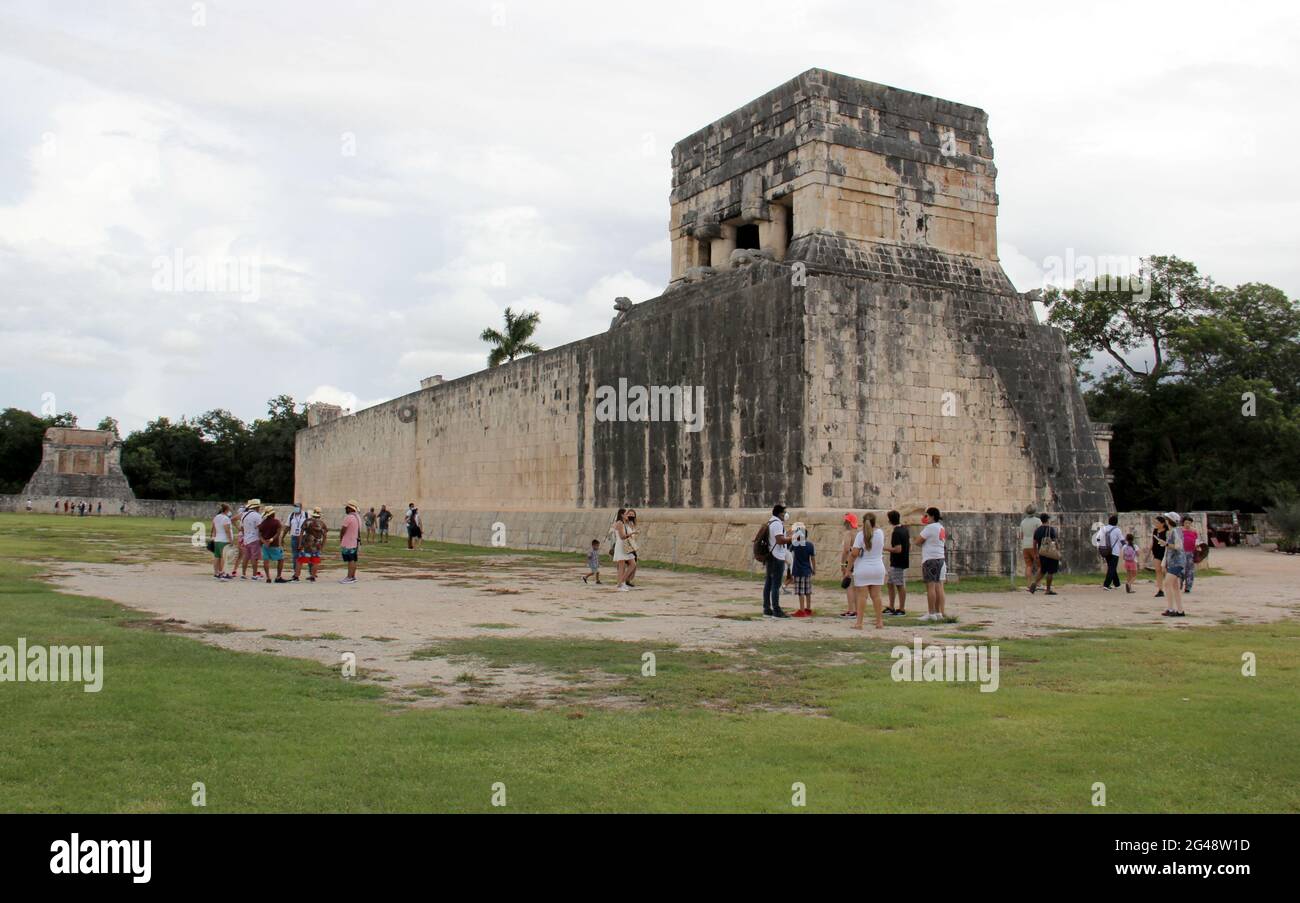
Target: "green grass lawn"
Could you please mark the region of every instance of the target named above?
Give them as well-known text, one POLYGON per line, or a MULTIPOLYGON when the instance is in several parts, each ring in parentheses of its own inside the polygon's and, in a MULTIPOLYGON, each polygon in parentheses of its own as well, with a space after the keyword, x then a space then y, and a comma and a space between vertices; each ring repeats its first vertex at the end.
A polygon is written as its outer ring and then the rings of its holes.
MULTIPOLYGON (((509 811, 1300 811, 1300 720, 1294 716, 1300 680, 1300 624, 1084 632, 1000 644, 1001 689, 981 694, 975 684, 894 683, 886 644, 864 640, 790 640, 722 654, 635 643, 485 637, 434 643, 418 654, 466 661, 464 674, 477 681, 475 664, 531 664, 575 681, 567 703, 550 709, 487 704, 434 710, 389 702, 381 688, 344 681, 330 667, 280 656, 224 651, 187 637, 123 626, 139 614, 115 604, 59 594, 35 577, 59 560, 108 561, 137 556, 189 557, 187 525, 150 520, 0 515, 0 644, 91 644, 105 647, 104 690, 94 695, 73 684, 0 684, 0 811, 189 811, 193 782, 206 784, 208 811, 489 811, 493 783, 505 783, 509 811), (1258 677, 1241 676, 1241 655, 1249 650, 1258 659, 1258 677), (1107 809, 1090 806, 1094 781, 1107 784, 1107 809), (794 782, 807 787, 807 808, 789 805, 794 782), (655 653, 656 676, 641 676, 645 652, 655 653)), ((493 550, 457 549, 467 568, 493 550)), ((395 561, 416 556, 395 549, 381 553, 395 561)))

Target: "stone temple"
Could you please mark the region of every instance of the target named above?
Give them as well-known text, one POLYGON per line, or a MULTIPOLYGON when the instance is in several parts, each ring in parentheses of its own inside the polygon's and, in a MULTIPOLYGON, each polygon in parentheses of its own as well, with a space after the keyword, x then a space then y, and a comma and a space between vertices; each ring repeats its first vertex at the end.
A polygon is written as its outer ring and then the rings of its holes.
POLYGON ((22 496, 35 500, 38 510, 44 511, 51 499, 105 503, 114 514, 122 504, 133 502, 135 498, 120 463, 122 444, 114 432, 108 431, 58 427, 51 427, 45 431, 42 449, 42 460, 26 487, 22 496))
POLYGON ((486 542, 491 524, 505 524, 508 544, 570 549, 604 536, 614 507, 637 505, 643 527, 642 557, 744 567, 761 511, 781 501, 837 548, 842 512, 897 508, 909 517, 932 503, 945 511, 967 570, 995 572, 1014 556, 1011 533, 1026 503, 1059 513, 1070 530, 1113 506, 1102 461, 1061 333, 1038 322, 1029 299, 1017 293, 998 262, 996 171, 984 110, 813 68, 677 143, 672 152, 671 277, 662 296, 634 305, 618 298, 616 317, 607 332, 455 380, 430 380, 414 393, 347 416, 319 417, 296 437, 297 494, 308 504, 421 505, 428 537, 486 542))

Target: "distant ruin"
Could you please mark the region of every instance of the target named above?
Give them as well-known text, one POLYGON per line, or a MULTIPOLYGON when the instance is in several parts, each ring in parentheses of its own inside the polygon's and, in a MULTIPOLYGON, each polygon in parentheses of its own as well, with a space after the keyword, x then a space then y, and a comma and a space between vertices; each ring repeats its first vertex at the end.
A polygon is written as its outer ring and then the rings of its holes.
POLYGON ((1060 512, 1101 512, 1112 507, 1105 471, 1062 335, 1037 321, 1030 300, 1015 291, 997 260, 995 168, 983 110, 813 68, 678 143, 672 153, 670 282, 663 296, 635 305, 620 297, 609 331, 462 378, 429 383, 417 392, 346 416, 319 420, 296 437, 296 494, 314 504, 418 502, 430 518, 474 524, 507 512, 536 512, 530 523, 573 525, 574 535, 595 530, 611 508, 626 504, 652 509, 642 517, 684 544, 736 542, 725 554, 742 562, 747 512, 780 502, 833 525, 844 510, 924 507, 979 514, 997 530, 1027 503, 1060 512), (656 389, 704 399, 699 422, 641 416, 656 389), (626 401, 615 416, 602 416, 597 402, 615 388, 626 401))
POLYGON ((110 503, 114 514, 122 504, 132 502, 136 499, 122 468, 120 460, 122 444, 114 432, 61 427, 52 427, 46 430, 43 441, 41 462, 24 490, 24 495, 35 500, 56 499, 110 503))

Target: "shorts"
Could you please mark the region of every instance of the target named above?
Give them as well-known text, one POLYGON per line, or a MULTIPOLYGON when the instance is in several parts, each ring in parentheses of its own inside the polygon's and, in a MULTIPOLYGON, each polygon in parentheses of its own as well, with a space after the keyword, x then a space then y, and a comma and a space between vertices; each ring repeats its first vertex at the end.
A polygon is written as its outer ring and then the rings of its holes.
POLYGON ((257 560, 261 558, 262 545, 260 541, 244 542, 242 548, 247 558, 251 560, 257 560))
POLYGON ((1046 557, 1041 557, 1040 560, 1041 571, 1043 575, 1049 575, 1059 573, 1060 560, 1056 558, 1046 557))
POLYGON ((299 552, 299 561, 311 565, 319 565, 321 561, 320 555, 317 553, 305 552, 299 552))
POLYGON ((276 546, 263 546, 261 552, 262 560, 269 561, 276 561, 278 562, 283 560, 283 548, 276 546))
POLYGON ((358 561, 358 548, 341 548, 341 554, 343 562, 354 562, 358 561))
POLYGON ((1138 570, 1137 563, 1132 561, 1125 561, 1125 571, 1129 574, 1136 574, 1138 570))
POLYGON ((386 526, 380 526, 379 531, 380 535, 388 535, 390 529, 386 526))
POLYGON ((219 560, 223 558, 224 551, 228 544, 227 542, 214 542, 213 552, 214 558, 219 560))
POLYGON ((894 586, 906 586, 906 568, 890 566, 888 569, 888 584, 894 586))
POLYGON ((1168 565, 1166 569, 1168 574, 1180 578, 1184 576, 1184 567, 1180 564, 1175 564, 1171 565, 1168 565))
POLYGON ((801 596, 810 596, 812 593, 812 575, 806 575, 802 576, 794 575, 794 594, 801 596))
POLYGON ((929 583, 940 583, 944 580, 946 565, 945 559, 930 559, 922 562, 922 577, 924 582, 929 583))

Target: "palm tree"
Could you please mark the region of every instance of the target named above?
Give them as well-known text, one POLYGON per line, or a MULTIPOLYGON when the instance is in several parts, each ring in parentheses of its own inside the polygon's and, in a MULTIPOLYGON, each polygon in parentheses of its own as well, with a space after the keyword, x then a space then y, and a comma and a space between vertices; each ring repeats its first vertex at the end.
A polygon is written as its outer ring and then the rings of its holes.
POLYGON ((491 328, 485 329, 480 336, 482 340, 494 346, 489 354, 488 361, 489 367, 495 367, 504 361, 513 361, 519 356, 541 352, 542 348, 537 344, 529 340, 537 327, 541 315, 537 312, 526 312, 517 315, 508 306, 504 313, 505 323, 504 333, 491 328))

